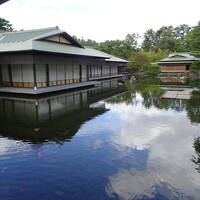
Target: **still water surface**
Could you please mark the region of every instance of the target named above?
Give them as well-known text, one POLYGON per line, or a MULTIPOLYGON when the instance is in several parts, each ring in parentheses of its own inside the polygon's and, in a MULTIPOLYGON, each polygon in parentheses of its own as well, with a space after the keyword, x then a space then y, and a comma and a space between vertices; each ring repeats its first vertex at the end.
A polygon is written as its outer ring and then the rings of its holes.
POLYGON ((191 100, 164 100, 151 92, 130 91, 124 92, 124 88, 117 86, 117 81, 105 81, 100 88, 86 90, 37 99, 2 97, 0 101, 0 200, 33 200, 38 199, 47 200, 77 200, 81 199, 102 200, 114 199, 133 200, 148 200, 152 199, 167 200, 184 199, 182 200, 200 199, 200 142, 198 138, 200 134, 200 97, 194 95, 191 100))

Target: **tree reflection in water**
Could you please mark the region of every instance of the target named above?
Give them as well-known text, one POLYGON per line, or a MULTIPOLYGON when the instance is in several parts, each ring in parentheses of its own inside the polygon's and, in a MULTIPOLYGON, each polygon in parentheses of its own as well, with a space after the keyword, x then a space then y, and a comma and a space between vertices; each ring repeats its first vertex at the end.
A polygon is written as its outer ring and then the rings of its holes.
POLYGON ((200 123, 200 91, 193 91, 191 99, 188 102, 187 100, 187 104, 186 108, 188 117, 192 123, 198 123, 196 124, 200 123))
POLYGON ((196 164, 196 168, 195 168, 200 174, 200 137, 196 137, 194 140, 193 146, 195 150, 195 155, 193 155, 192 161, 196 164))
POLYGON ((124 94, 122 99, 121 97, 115 98, 112 99, 113 103, 119 103, 124 101, 126 104, 133 103, 133 98, 135 103, 136 101, 136 93, 140 94, 142 96, 143 100, 142 104, 143 104, 146 109, 150 109, 153 106, 159 109, 166 109, 166 110, 170 109, 174 110, 178 112, 186 111, 187 115, 191 122, 192 123, 196 124, 200 123, 200 91, 193 91, 192 96, 190 100, 172 99, 162 99, 161 97, 164 92, 165 91, 158 86, 159 82, 156 78, 155 80, 151 79, 144 79, 146 80, 141 80, 135 85, 133 86, 127 82, 126 87, 129 92, 124 94))
MULTIPOLYGON (((200 91, 194 91, 193 90, 192 95, 190 100, 172 99, 164 99, 160 98, 164 91, 159 87, 158 82, 157 80, 153 81, 151 78, 148 82, 148 79, 145 79, 145 81, 143 80, 133 87, 132 88, 130 84, 127 84, 127 89, 133 92, 134 90, 134 96, 136 100, 136 92, 140 94, 143 98, 143 102, 142 103, 146 109, 150 109, 153 105, 154 106, 159 109, 166 109, 166 110, 170 109, 174 110, 178 112, 186 111, 188 119, 189 119, 192 124, 196 125, 200 124, 200 91)), ((200 137, 195 137, 194 140, 193 146, 195 150, 195 156, 194 154, 191 160, 196 164, 196 168, 195 168, 200 174, 200 137)), ((132 98, 131 93, 130 91, 130 94, 125 97, 127 97, 132 98)), ((131 102, 131 100, 126 99, 126 102, 131 102)))

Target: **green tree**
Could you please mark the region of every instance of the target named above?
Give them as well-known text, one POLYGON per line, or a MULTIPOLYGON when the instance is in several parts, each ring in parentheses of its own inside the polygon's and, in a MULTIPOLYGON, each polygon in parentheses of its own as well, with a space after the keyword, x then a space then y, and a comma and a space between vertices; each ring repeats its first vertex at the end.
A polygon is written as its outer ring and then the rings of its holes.
POLYGON ((174 28, 174 32, 177 39, 181 39, 182 41, 186 39, 185 38, 188 32, 190 31, 191 27, 190 27, 186 24, 182 24, 174 28))
POLYGON ((194 51, 200 51, 200 23, 199 21, 198 25, 193 28, 187 35, 187 45, 189 49, 189 50, 194 51))
POLYGON ((74 39, 79 42, 82 46, 86 46, 95 48, 99 45, 98 44, 96 41, 89 39, 86 40, 83 38, 80 39, 75 36, 73 36, 74 39))
POLYGON ((130 61, 128 65, 128 69, 129 69, 133 72, 143 72, 144 66, 150 63, 150 60, 148 56, 147 56, 145 52, 139 51, 141 52, 133 52, 132 57, 131 55, 130 61))
POLYGON ((0 18, 0 31, 13 31, 12 24, 10 24, 10 22, 3 18, 0 18))
POLYGON ((132 50, 137 50, 138 48, 138 40, 140 37, 138 33, 133 33, 131 34, 127 34, 126 39, 125 37, 125 42, 131 46, 132 48, 132 50))
POLYGON ((96 48, 101 51, 103 51, 109 54, 125 59, 129 59, 130 56, 133 50, 132 46, 130 44, 123 40, 113 40, 109 41, 106 41, 99 44, 96 48))
POLYGON ((200 61, 193 61, 193 63, 191 65, 190 71, 196 74, 197 78, 198 77, 198 73, 200 70, 200 61))
POLYGON ((186 24, 182 24, 174 28, 174 32, 176 39, 176 46, 175 48, 177 52, 182 52, 187 51, 187 42, 186 37, 191 28, 186 24))
POLYGON ((174 32, 174 30, 173 26, 164 26, 160 28, 156 33, 156 49, 167 50, 174 51, 176 46, 176 40, 174 32))
POLYGON ((146 64, 148 65, 144 65, 144 74, 153 76, 157 76, 160 72, 160 66, 156 64, 146 64))
POLYGON ((157 62, 164 58, 168 56, 170 52, 169 50, 163 50, 159 49, 157 52, 151 51, 145 52, 145 53, 148 57, 151 63, 152 62, 157 62))
POLYGON ((150 51, 155 51, 156 47, 156 32, 152 29, 148 29, 144 34, 144 39, 142 43, 142 49, 147 52, 150 51))

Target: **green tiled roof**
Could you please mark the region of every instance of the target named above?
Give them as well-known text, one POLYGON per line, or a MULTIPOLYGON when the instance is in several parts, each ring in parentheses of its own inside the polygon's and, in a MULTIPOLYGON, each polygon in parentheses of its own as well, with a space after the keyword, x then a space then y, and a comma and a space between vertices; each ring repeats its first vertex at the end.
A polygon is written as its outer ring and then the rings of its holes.
POLYGON ((192 61, 199 60, 200 60, 200 58, 198 58, 192 55, 193 54, 185 53, 172 53, 174 54, 170 54, 168 57, 161 60, 160 60, 159 64, 164 63, 186 63, 184 62, 191 63, 192 61))

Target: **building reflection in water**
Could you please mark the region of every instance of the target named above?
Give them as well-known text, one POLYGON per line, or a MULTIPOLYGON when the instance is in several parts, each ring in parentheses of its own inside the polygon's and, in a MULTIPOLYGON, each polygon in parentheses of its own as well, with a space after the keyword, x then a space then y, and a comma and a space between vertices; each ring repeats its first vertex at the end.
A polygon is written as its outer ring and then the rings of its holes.
POLYGON ((0 102, 0 117, 1 123, 0 132, 3 137, 37 143, 48 141, 53 141, 62 142, 71 139, 76 133, 82 124, 87 121, 107 111, 106 107, 102 103, 98 105, 96 102, 100 101, 106 98, 124 91, 124 88, 118 86, 118 80, 101 81, 101 86, 97 88, 89 89, 67 93, 35 99, 26 98, 8 97, 1 97, 0 102))

